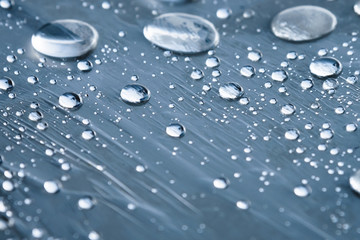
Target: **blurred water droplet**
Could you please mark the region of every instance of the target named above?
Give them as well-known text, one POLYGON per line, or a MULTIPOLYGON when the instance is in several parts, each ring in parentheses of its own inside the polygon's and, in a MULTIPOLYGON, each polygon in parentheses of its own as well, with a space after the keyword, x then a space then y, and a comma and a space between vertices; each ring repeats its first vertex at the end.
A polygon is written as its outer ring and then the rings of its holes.
POLYGON ((221 98, 228 100, 236 100, 240 98, 244 93, 243 88, 239 85, 235 83, 226 83, 219 88, 219 94, 221 98))
POLYGON ((227 8, 221 8, 217 10, 216 14, 217 18, 221 19, 225 19, 229 18, 232 13, 231 9, 227 8))
POLYGON ((282 82, 286 80, 287 80, 288 76, 286 72, 287 71, 281 70, 277 70, 273 72, 272 73, 271 78, 275 81, 282 82))
POLYGON ((74 110, 75 110, 81 107, 83 102, 82 103, 82 99, 80 95, 70 92, 66 92, 60 96, 58 101, 60 106, 67 109, 74 110))
POLYGON ((45 181, 43 185, 44 188, 47 193, 52 194, 57 193, 59 191, 59 187, 57 183, 54 181, 45 181))
POLYGON ((184 136, 186 131, 185 127, 181 124, 177 123, 173 123, 166 127, 166 131, 167 135, 168 135, 175 138, 180 138, 184 136))
POLYGON ((353 8, 355 13, 359 15, 360 15, 360 1, 358 1, 354 4, 353 8))
POLYGON ((51 22, 44 25, 32 36, 32 44, 35 50, 45 55, 57 58, 65 58, 78 57, 84 55, 92 50, 96 47, 98 40, 98 34, 94 27, 93 27, 87 23, 78 20, 66 19, 62 19, 51 22))
POLYGON ((349 179, 349 182, 352 189, 354 191, 358 194, 360 194, 360 170, 359 170, 353 174, 349 179))
POLYGON ((272 31, 276 37, 283 39, 291 41, 307 41, 316 39, 328 34, 334 30, 337 24, 336 16, 326 9, 320 7, 308 5, 299 6, 286 9, 276 15, 272 21, 271 25, 272 31))
POLYGON ((87 210, 91 209, 94 205, 93 199, 90 197, 83 197, 78 200, 78 207, 83 210, 87 210))
POLYGON ((213 180, 213 186, 218 189, 226 189, 229 185, 230 183, 228 179, 221 177, 219 178, 215 178, 217 179, 213 180))
POLYGON ((4 77, 0 79, 0 89, 4 91, 8 91, 12 90, 15 85, 12 79, 11 79, 7 77, 4 77))
POLYGON ((236 202, 237 209, 238 208, 242 210, 246 210, 250 207, 250 203, 248 201, 244 200, 240 200, 236 202))
POLYGON ((8 180, 5 180, 4 182, 3 180, 2 187, 5 191, 9 192, 14 190, 14 186, 12 182, 8 180))
POLYGON ((309 67, 311 73, 317 77, 320 78, 335 77, 339 75, 341 73, 342 69, 342 65, 337 59, 329 57, 325 57, 316 60, 311 63, 309 67))
POLYGON ((125 103, 135 105, 140 105, 145 103, 148 102, 151 96, 151 94, 149 90, 145 87, 141 85, 137 84, 129 84, 131 85, 127 85, 121 90, 120 95, 121 98, 125 103))
POLYGON ((218 45, 219 41, 219 35, 213 24, 206 19, 193 15, 182 13, 167 13, 159 16, 153 20, 153 22, 145 26, 143 30, 143 33, 146 39, 159 47, 181 53, 197 53, 206 51, 218 45))
POLYGON ((0 7, 4 9, 8 9, 12 7, 14 5, 14 1, 12 0, 0 0, 0 7))
POLYGON ((295 186, 294 191, 293 189, 295 195, 299 197, 303 197, 302 198, 306 197, 310 195, 311 191, 310 187, 303 185, 301 185, 296 187, 295 186))
POLYGON ((77 68, 81 71, 86 72, 90 71, 93 67, 93 65, 90 61, 86 60, 81 60, 83 61, 79 61, 77 64, 77 68))

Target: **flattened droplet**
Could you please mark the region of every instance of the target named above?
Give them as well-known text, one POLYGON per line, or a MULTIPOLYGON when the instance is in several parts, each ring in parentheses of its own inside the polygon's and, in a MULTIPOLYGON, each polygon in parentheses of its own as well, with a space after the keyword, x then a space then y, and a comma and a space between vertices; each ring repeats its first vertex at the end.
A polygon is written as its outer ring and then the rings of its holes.
POLYGON ((181 124, 177 123, 173 123, 166 127, 166 132, 170 137, 179 138, 183 137, 184 136, 186 131, 184 126, 181 124))
POLYGON ((51 22, 44 25, 32 36, 32 44, 35 50, 45 55, 57 58, 65 58, 78 57, 84 55, 92 50, 96 47, 98 40, 98 34, 95 28, 89 24, 82 21, 69 19, 64 19, 51 22))
POLYGON ((316 6, 308 5, 300 6, 289 8, 277 14, 272 21, 271 27, 273 32, 275 36, 282 39, 292 41, 307 41, 316 39, 328 34, 334 30, 337 24, 337 20, 335 15, 326 9, 316 6))
POLYGON ((219 44, 219 34, 212 23, 205 19, 197 16, 183 13, 167 13, 159 16, 153 20, 153 22, 145 26, 143 30, 143 33, 146 39, 152 43, 162 48, 180 53, 199 53, 213 48, 219 44))
POLYGON ((127 85, 121 90, 120 95, 121 98, 125 103, 133 105, 139 105, 144 104, 149 101, 151 94, 149 90, 145 87, 141 85, 137 84, 129 84, 131 85, 127 85))
POLYGON ((64 108, 72 110, 75 110, 81 107, 83 102, 81 96, 77 94, 70 92, 69 92, 62 94, 59 98, 59 105, 64 108))
POLYGON ((335 77, 339 75, 341 73, 342 69, 342 65, 337 59, 329 57, 325 57, 316 60, 311 63, 309 67, 311 73, 315 76, 319 78, 335 77))
POLYGON ((4 77, 0 79, 0 89, 4 91, 8 91, 12 90, 15 85, 12 79, 11 79, 7 77, 4 77))
POLYGON ((360 194, 360 170, 357 171, 357 172, 352 175, 349 179, 349 183, 353 191, 354 191, 359 194, 360 194))
POLYGON ((239 85, 235 83, 226 83, 219 88, 219 94, 221 98, 228 100, 236 100, 240 98, 244 93, 243 88, 239 85))

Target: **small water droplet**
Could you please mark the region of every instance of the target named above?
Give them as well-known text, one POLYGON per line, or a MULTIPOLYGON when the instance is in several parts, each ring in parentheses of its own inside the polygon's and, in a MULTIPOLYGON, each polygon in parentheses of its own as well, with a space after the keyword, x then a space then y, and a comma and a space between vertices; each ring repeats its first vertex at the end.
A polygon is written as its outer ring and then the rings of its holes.
POLYGON ((332 90, 337 88, 338 86, 338 81, 334 79, 327 79, 323 82, 322 87, 325 90, 332 90))
POLYGON ((255 74, 255 68, 251 66, 247 65, 248 66, 243 66, 240 70, 241 75, 245 77, 250 78, 254 76, 255 74))
POLYGON ((44 25, 32 36, 32 44, 35 50, 45 55, 57 58, 66 58, 79 57, 89 52, 95 48, 97 44, 98 40, 98 34, 94 27, 82 21, 69 19, 63 19, 51 22, 44 25))
POLYGON ((80 71, 87 72, 92 70, 93 66, 93 65, 90 61, 86 60, 81 60, 83 61, 79 61, 77 64, 77 67, 80 71))
POLYGON ((229 18, 232 13, 231 9, 227 8, 221 8, 217 10, 216 14, 217 18, 221 19, 225 19, 229 18))
POLYGON ((237 209, 238 208, 242 210, 247 210, 250 206, 250 202, 245 200, 240 200, 236 202, 237 209))
POLYGON ((81 107, 83 103, 81 96, 77 94, 70 92, 66 92, 60 96, 58 101, 60 106, 66 109, 75 110, 81 107))
POLYGON ((304 185, 300 185, 300 186, 295 187, 293 191, 296 196, 304 198, 305 197, 309 196, 311 193, 311 188, 308 186, 304 185))
POLYGON ((320 78, 335 77, 339 75, 341 73, 342 69, 342 65, 337 59, 329 57, 323 57, 312 62, 309 67, 311 73, 317 77, 320 78))
POLYGON ((287 80, 288 76, 286 72, 287 71, 281 70, 277 70, 273 72, 272 73, 271 78, 275 81, 282 82, 286 80, 287 80))
POLYGON ((290 129, 286 131, 284 135, 286 139, 291 140, 296 140, 298 139, 300 134, 298 130, 296 129, 290 129))
POLYGON ((320 133, 320 138, 326 140, 328 140, 332 138, 333 136, 333 131, 330 129, 323 129, 325 130, 321 130, 320 133))
POLYGON ((213 180, 213 186, 218 189, 225 189, 229 186, 230 182, 228 179, 221 177, 219 178, 215 178, 217 179, 213 180))
POLYGON ((167 13, 159 16, 153 20, 153 22, 145 26, 143 30, 143 33, 146 39, 152 43, 162 48, 176 52, 183 53, 199 53, 213 48, 219 44, 219 35, 213 24, 206 19, 193 15, 182 13, 167 13))
POLYGON ((177 123, 173 123, 166 127, 166 131, 167 135, 168 135, 175 138, 180 138, 184 136, 186 131, 185 127, 181 124, 177 123))
POLYGON ((88 129, 84 131, 83 131, 81 136, 83 136, 81 137, 85 140, 90 140, 94 138, 96 134, 95 133, 93 130, 88 129))
POLYGON ((43 118, 43 114, 42 113, 38 111, 33 111, 35 112, 30 112, 28 116, 29 120, 34 121, 34 122, 39 121, 43 118))
POLYGON ((218 67, 220 64, 220 60, 216 57, 214 56, 210 56, 212 57, 209 57, 206 59, 206 63, 205 63, 207 67, 212 68, 218 67))
POLYGON ((133 105, 139 105, 144 104, 150 100, 151 94, 149 90, 145 87, 141 85, 137 84, 129 84, 131 85, 127 85, 121 90, 120 95, 121 98, 125 103, 133 105))
POLYGON ((15 85, 12 79, 11 79, 7 77, 4 77, 0 79, 0 89, 4 91, 8 91, 12 90, 15 85))
POLYGON ((191 73, 190 77, 194 80, 200 80, 204 77, 204 73, 199 69, 194 69, 191 73))
POLYGON ((262 57, 262 53, 260 51, 254 50, 249 52, 247 58, 248 56, 248 59, 254 62, 258 62, 262 57))
POLYGON ((283 105, 281 109, 281 113, 286 116, 288 116, 294 114, 296 109, 294 105, 290 104, 285 104, 287 105, 283 105))
POLYGON ((83 197, 78 200, 78 207, 83 210, 88 210, 92 208, 94 206, 94 202, 92 198, 90 197, 83 197))
POLYGON ((39 79, 35 76, 30 76, 27 78, 27 82, 31 84, 35 84, 39 82, 39 79))
POLYGON ((236 100, 240 98, 244 93, 243 88, 239 85, 235 83, 226 83, 219 88, 219 94, 221 98, 228 100, 236 100))
POLYGON ((293 41, 307 41, 316 39, 328 34, 334 30, 337 24, 337 20, 335 15, 326 9, 316 6, 307 5, 303 5, 286 9, 277 14, 272 21, 271 25, 272 31, 276 37, 286 40, 293 41))
POLYGON ((59 191, 59 187, 57 183, 54 181, 45 181, 43 185, 44 188, 46 192, 50 194, 54 194, 58 192, 59 191))
POLYGON ((313 81, 309 79, 304 79, 301 83, 300 85, 303 90, 305 90, 309 89, 313 87, 313 81))

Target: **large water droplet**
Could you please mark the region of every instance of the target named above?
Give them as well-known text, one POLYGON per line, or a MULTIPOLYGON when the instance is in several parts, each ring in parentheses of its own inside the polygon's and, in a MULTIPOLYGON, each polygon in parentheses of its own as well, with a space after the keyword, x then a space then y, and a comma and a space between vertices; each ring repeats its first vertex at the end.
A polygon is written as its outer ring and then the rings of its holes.
POLYGON ((360 194, 360 170, 357 171, 357 172, 352 175, 349 179, 350 187, 351 185, 352 190, 359 194, 360 194))
POLYGON ((359 15, 360 15, 360 1, 358 1, 354 4, 353 8, 355 13, 359 15))
POLYGON ((305 6, 300 6, 289 8, 283 11, 276 15, 272 21, 271 27, 273 34, 279 38, 291 41, 307 41, 316 39, 321 37, 333 31, 337 25, 337 21, 336 16, 326 9, 320 7, 308 5, 303 5, 305 6))
POLYGON ((7 77, 4 77, 0 79, 0 89, 4 91, 8 91, 12 90, 15 85, 13 81, 11 81, 13 80, 7 77))
POLYGON ((240 98, 244 93, 243 88, 239 85, 235 83, 226 83, 219 88, 219 94, 221 98, 228 100, 236 100, 240 98))
POLYGON ((231 182, 227 179, 222 177, 218 178, 217 177, 214 181, 213 179, 213 186, 218 189, 226 189, 230 183, 231 182))
POLYGON ((121 99, 126 103, 134 105, 138 105, 146 103, 148 101, 149 101, 151 94, 149 90, 145 87, 141 85, 137 84, 129 84, 131 85, 127 85, 121 90, 120 95, 121 99))
POLYGON ((311 73, 317 77, 320 78, 335 77, 339 75, 341 73, 342 69, 342 65, 337 59, 329 57, 325 57, 316 60, 311 63, 309 67, 311 73))
POLYGON ((59 98, 59 105, 66 109, 75 110, 81 107, 83 102, 81 96, 77 94, 70 92, 69 92, 62 94, 59 98))
POLYGON ((186 131, 184 126, 178 123, 173 123, 166 127, 166 131, 167 135, 168 135, 175 138, 180 138, 184 136, 186 131))
POLYGON ((153 22, 145 26, 143 30, 143 33, 146 39, 159 47, 181 53, 197 53, 206 51, 218 45, 219 41, 219 35, 213 24, 205 19, 197 16, 183 13, 167 13, 159 16, 153 20, 153 22))
POLYGON ((57 20, 46 24, 41 27, 32 37, 32 44, 35 49, 39 52, 45 55, 58 58, 65 58, 78 57, 84 55, 92 50, 96 47, 98 40, 98 34, 95 28, 87 23, 78 20, 66 19, 61 20, 57 20))

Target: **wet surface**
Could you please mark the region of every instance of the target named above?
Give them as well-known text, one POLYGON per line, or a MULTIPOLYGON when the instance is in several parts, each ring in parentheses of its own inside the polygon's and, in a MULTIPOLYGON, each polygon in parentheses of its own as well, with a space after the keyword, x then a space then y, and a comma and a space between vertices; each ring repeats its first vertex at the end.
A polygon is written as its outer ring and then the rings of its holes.
POLYGON ((316 1, 317 5, 329 10, 337 17, 337 26, 333 32, 315 41, 294 43, 278 39, 271 31, 271 21, 277 13, 290 7, 315 3, 309 0, 185 1, 166 1, 144 0, 103 2, 65 0, 59 1, 23 0, 6 10, 0 0, 0 61, 2 65, 0 104, 0 152, 1 156, 0 199, 0 239, 270 239, 344 239, 360 239, 360 198, 358 194, 358 175, 354 175, 350 184, 349 179, 359 168, 359 84, 356 79, 359 74, 359 17, 353 10, 354 1, 316 1), (193 55, 176 54, 154 46, 143 35, 143 28, 159 15, 172 12, 192 14, 212 22, 220 35, 219 45, 211 51, 193 55), (77 19, 92 25, 99 34, 98 44, 92 52, 80 59, 59 59, 44 56, 34 50, 30 38, 42 26, 57 19, 77 19), (336 58, 342 64, 342 73, 321 80, 309 72, 311 63, 323 56, 336 58), (120 98, 121 89, 130 84, 142 85, 151 92, 151 98, 142 105, 130 105, 120 98), (230 83, 241 86, 231 93, 233 102, 219 97, 219 90, 230 83), (58 100, 65 93, 69 94, 63 107, 58 100), (91 61, 91 69, 88 63, 78 64, 79 60, 91 61), (66 108, 79 104, 81 98, 82 107, 66 108), (169 125, 177 128, 168 130, 169 125))

